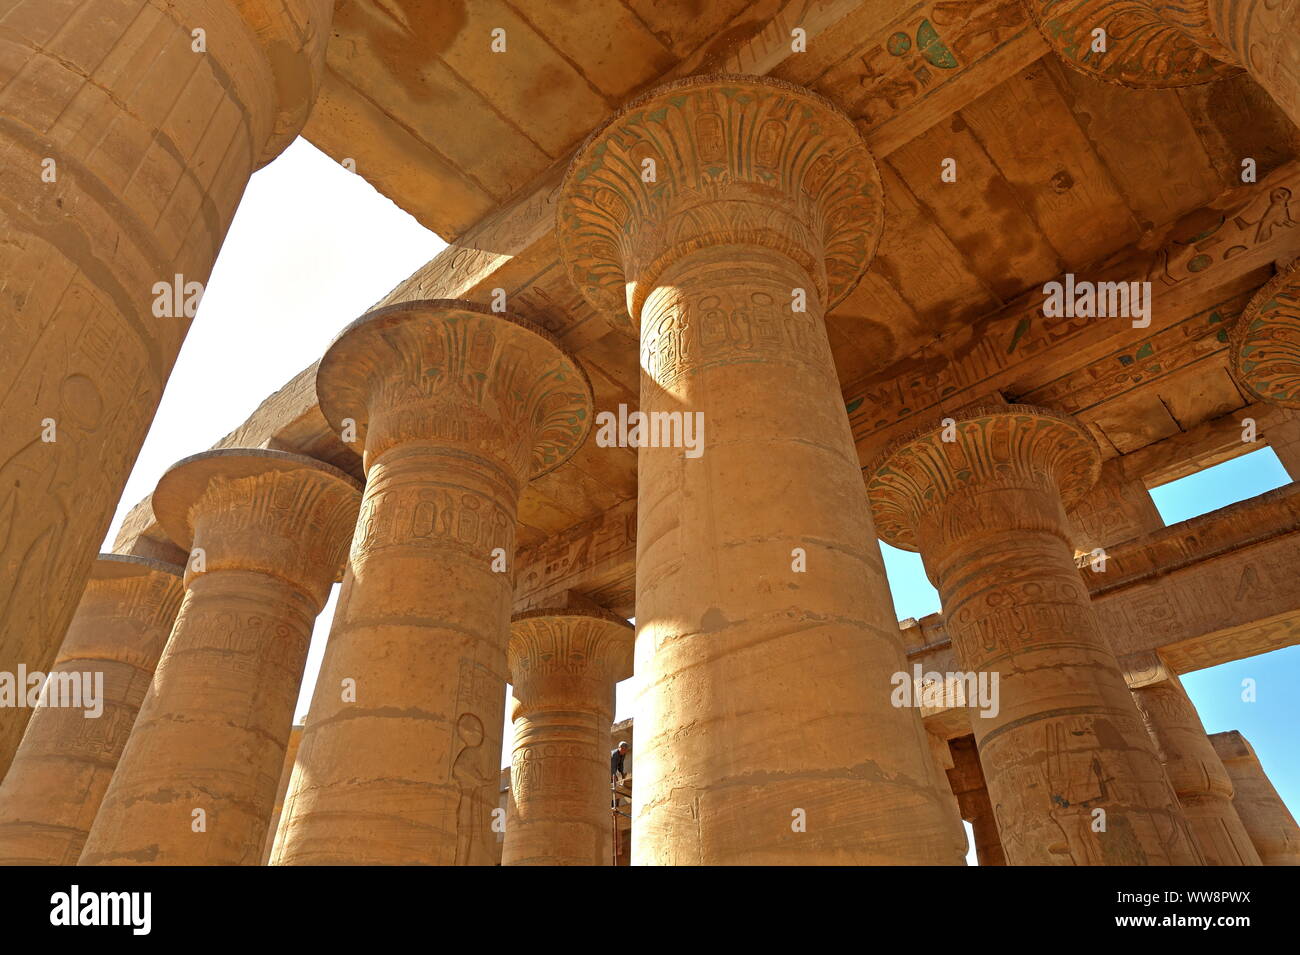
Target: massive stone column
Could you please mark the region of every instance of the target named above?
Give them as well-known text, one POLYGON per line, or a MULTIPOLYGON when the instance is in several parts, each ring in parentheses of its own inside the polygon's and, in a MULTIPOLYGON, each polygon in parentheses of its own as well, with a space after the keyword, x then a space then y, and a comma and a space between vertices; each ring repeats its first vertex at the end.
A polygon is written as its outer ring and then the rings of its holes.
POLYGON ((1236 730, 1210 735, 1210 740, 1232 782, 1234 790, 1233 804, 1263 864, 1269 866, 1300 866, 1300 828, 1269 779, 1249 742, 1236 730))
POLYGON ((0 865, 75 865, 127 740, 170 632, 183 595, 182 568, 143 558, 101 553, 51 671, 59 681, 90 680, 95 706, 74 708, 41 704, 34 712, 0 791, 0 865))
POLYGON ((945 807, 948 824, 952 831, 952 839, 962 844, 963 864, 970 848, 963 823, 963 818, 959 801, 951 786, 947 773, 954 766, 946 737, 927 731, 926 736, 935 765, 936 776, 940 784, 940 794, 945 807))
POLYGON ((1300 5, 1292 0, 1025 0, 1025 5, 1045 37, 1065 63, 1082 72, 1113 83, 1138 88, 1167 88, 1205 83, 1244 69, 1300 125, 1300 5))
POLYGON ((546 332, 523 321, 462 301, 416 301, 378 309, 349 326, 321 359, 316 382, 320 406, 330 424, 361 444, 368 482, 348 565, 271 864, 494 864, 496 855, 491 813, 497 802, 519 495, 527 482, 567 461, 589 432, 592 400, 584 372, 546 332))
POLYGON ((185 578, 186 594, 147 696, 81 856, 82 865, 257 865, 272 812, 314 620, 340 575, 361 496, 356 480, 312 458, 270 450, 226 449, 201 453, 177 463, 162 477, 151 501, 159 524, 178 545, 193 547, 185 578))
POLYGON ((291 783, 297 752, 301 743, 303 729, 302 725, 295 725, 292 729, 287 743, 284 762, 277 790, 276 797, 262 850, 262 865, 269 864, 289 787, 291 783))
POLYGON ((952 766, 947 772, 951 787, 958 801, 962 817, 971 824, 978 866, 1003 866, 1007 864, 985 780, 973 736, 963 736, 949 742, 952 766))
POLYGON ((1192 835, 1207 865, 1260 865, 1261 861, 1232 803, 1233 785, 1207 734, 1196 710, 1175 674, 1133 688, 1133 694, 1176 794, 1192 835))
POLYGON ((1091 434, 1071 420, 1034 407, 1007 405, 969 410, 899 443, 869 469, 869 491, 879 533, 888 544, 919 552, 939 595, 958 666, 964 671, 999 673, 997 707, 971 713, 971 722, 1008 864, 1099 865, 1195 864, 1200 860, 1118 663, 1100 631, 1073 560, 1065 511, 1096 481, 1100 455, 1091 434))
MULTIPOLYGON (((0 671, 48 668, 61 642, 189 324, 197 291, 208 275, 251 172, 278 154, 304 124, 320 81, 332 10, 331 0, 8 0, 0 13, 0 235, 0 351, 6 368, 0 391, 0 671)), ((21 737, 29 710, 0 710, 0 777, 21 737)))
POLYGON ((616 683, 632 676, 633 627, 620 617, 597 610, 570 606, 524 612, 513 619, 507 670, 513 690, 511 714, 514 730, 508 807, 502 865, 609 865, 612 827, 609 746, 616 683))
POLYGON ((954 840, 918 713, 890 706, 891 676, 907 668, 824 323, 824 314, 852 289, 869 263, 882 227, 882 198, 875 163, 850 121, 814 93, 778 81, 744 76, 703 76, 669 84, 630 104, 588 140, 572 162, 557 205, 560 246, 572 279, 588 299, 641 339, 640 413, 652 415, 639 449, 636 672, 639 676, 637 778, 633 799, 633 863, 961 864, 963 845, 954 840), (703 444, 683 449, 689 425, 703 444))

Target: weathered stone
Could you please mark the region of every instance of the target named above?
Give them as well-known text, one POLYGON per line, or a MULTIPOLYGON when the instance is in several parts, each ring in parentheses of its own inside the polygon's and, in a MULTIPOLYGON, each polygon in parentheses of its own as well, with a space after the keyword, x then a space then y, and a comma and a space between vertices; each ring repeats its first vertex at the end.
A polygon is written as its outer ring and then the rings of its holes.
POLYGON ((1233 787, 1229 776, 1208 737, 1195 708, 1175 675, 1134 689, 1133 694, 1154 741, 1193 837, 1207 865, 1260 865, 1259 857, 1232 803, 1233 787))
POLYGON ((511 718, 514 728, 511 764, 511 789, 506 818, 502 865, 610 865, 611 799, 608 741, 614 708, 614 685, 632 675, 633 628, 623 618, 580 605, 527 611, 514 617, 508 656, 508 673, 513 692, 511 718))
POLYGON ((318 461, 275 450, 210 451, 181 461, 163 476, 152 498, 160 521, 179 545, 191 547, 185 597, 145 701, 81 856, 81 865, 259 865, 262 845, 270 819, 313 624, 341 572, 361 493, 355 480, 318 461))
POLYGON ((1005 853, 1009 864, 1100 865, 1192 864, 1200 862, 1175 799, 1113 653, 1101 633, 1073 561, 1065 512, 1096 482, 1100 457, 1094 439, 1073 421, 1038 408, 1012 405, 968 411, 902 442, 873 466, 868 487, 877 527, 885 542, 921 553, 928 576, 938 589, 960 671, 1000 676, 990 706, 968 711, 1005 853))
POLYGON ((876 165, 852 124, 829 104, 799 87, 753 77, 709 76, 669 84, 630 104, 588 141, 571 164, 558 207, 559 239, 570 276, 591 302, 640 335, 640 410, 650 415, 699 415, 707 428, 702 456, 691 459, 681 447, 640 447, 637 558, 638 783, 633 794, 633 861, 643 864, 796 863, 960 863, 964 846, 954 838, 917 713, 889 705, 889 680, 903 665, 902 651, 830 353, 823 315, 856 285, 878 242, 882 209, 876 165))
POLYGON ((183 567, 141 558, 102 553, 92 568, 91 576, 51 673, 102 680, 99 713, 92 718, 87 709, 40 705, 34 712, 13 763, 0 788, 0 865, 75 865, 134 724, 181 603, 183 567))
POLYGON ((1243 67, 1295 119, 1300 122, 1300 54, 1298 10, 1293 4, 1256 0, 1194 0, 1185 3, 1162 0, 1117 3, 1107 0, 1029 0, 1026 5, 1049 43, 1069 66, 1098 78, 1138 88, 1167 88, 1210 82, 1243 67))
POLYGON ((1257 292, 1234 327, 1231 340, 1234 372, 1237 381, 1259 398, 1287 408, 1300 408, 1300 268, 1293 267, 1280 274, 1257 292))
MULTIPOLYGON (((0 295, 0 346, 10 384, 0 395, 0 512, 10 524, 0 536, 0 671, 47 669, 60 645, 134 459, 143 441, 235 208, 253 170, 278 154, 298 134, 311 108, 322 71, 332 7, 328 0, 17 0, 6 5, 0 59, 0 270, 8 278, 0 295)), ((0 710, 0 776, 19 742, 29 710, 0 710)))
POLYGON ((582 369, 543 331, 507 314, 454 300, 404 303, 367 314, 339 335, 320 363, 316 382, 322 410, 333 426, 362 450, 367 480, 349 562, 272 858, 272 864, 494 864, 492 827, 501 743, 518 498, 524 484, 562 464, 585 439, 591 420, 591 391, 582 369))
POLYGON ((985 780, 980 766, 978 753, 973 736, 968 735, 948 741, 952 765, 947 772, 950 785, 957 799, 963 818, 971 824, 978 866, 1005 866, 1007 862, 1002 848, 996 820, 985 780))

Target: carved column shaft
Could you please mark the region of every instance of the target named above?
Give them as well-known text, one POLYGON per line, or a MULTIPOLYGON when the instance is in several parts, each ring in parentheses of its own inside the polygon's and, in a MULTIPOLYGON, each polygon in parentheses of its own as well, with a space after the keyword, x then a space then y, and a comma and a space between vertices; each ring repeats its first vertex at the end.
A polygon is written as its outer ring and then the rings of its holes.
POLYGON ((355 480, 311 458, 280 452, 238 449, 207 452, 182 461, 165 474, 152 498, 159 522, 181 546, 194 542, 184 600, 149 693, 85 847, 81 864, 259 865, 284 757, 313 623, 339 574, 360 496, 355 480))
POLYGON ((1264 866, 1300 866, 1300 827, 1270 781, 1250 743, 1237 730, 1210 735, 1210 740, 1232 782, 1234 792, 1233 805, 1264 866))
POLYGON ((310 780, 298 779, 287 797, 272 864, 490 864, 490 785, 501 749, 505 675, 505 645, 511 609, 512 575, 493 571, 491 554, 496 547, 513 556, 518 483, 492 462, 430 448, 398 449, 371 464, 350 560, 301 744, 299 762, 310 769, 310 780))
MULTIPOLYGON (((331 0, 75 0, 14 0, 6 4, 0 46, 0 246, 0 350, 10 371, 0 394, 0 513, 13 515, 0 556, 0 671, 49 668, 67 627, 190 322, 199 288, 205 283, 250 174, 291 142, 310 110, 321 75, 332 10, 331 0)), ((30 710, 0 710, 0 777, 4 773, 30 710)))
POLYGON ((880 233, 882 205, 875 164, 851 122, 814 94, 778 81, 726 76, 681 80, 632 103, 589 140, 571 165, 558 209, 561 246, 575 284, 594 303, 641 337, 641 413, 693 415, 704 429, 697 457, 681 446, 642 446, 638 458, 637 649, 637 782, 633 796, 633 858, 638 864, 804 863, 960 863, 963 844, 954 838, 918 713, 889 705, 890 677, 905 668, 903 652, 824 324, 824 312, 850 292, 870 260, 880 233))
POLYGON ((1233 785, 1207 734, 1195 708, 1175 675, 1136 689, 1132 692, 1155 743, 1194 839, 1207 865, 1260 865, 1260 859, 1232 803, 1233 785))
POLYGON ((1110 646, 1101 635, 1073 561, 1063 500, 1072 503, 1095 481, 1098 451, 1083 428, 1041 410, 1014 405, 968 412, 949 425, 919 434, 885 455, 874 468, 870 487, 878 525, 886 541, 920 552, 940 598, 958 664, 964 671, 1000 674, 997 707, 971 712, 971 723, 1009 864, 1188 864, 1198 861, 1176 802, 1110 646))
POLYGON ((343 332, 322 360, 316 381, 323 413, 343 433, 352 426, 364 448, 367 483, 342 590, 271 864, 494 864, 493 811, 497 804, 518 500, 523 483, 565 461, 588 433, 591 400, 584 374, 544 331, 466 302, 410 302, 368 314, 343 332))
POLYGON ((182 568, 140 558, 101 553, 51 672, 59 679, 100 681, 94 714, 84 699, 81 708, 40 704, 34 712, 0 792, 0 864, 31 865, 75 865, 110 781, 120 758, 170 632, 183 595, 182 568))
POLYGON ((947 773, 954 765, 946 738, 927 731, 926 737, 932 756, 948 823, 953 833, 952 838, 962 844, 964 857, 968 852, 970 847, 966 836, 960 803, 952 787, 947 773))
POLYGON ((519 615, 513 624, 508 669, 514 696, 511 711, 514 732, 510 789, 502 861, 504 865, 610 865, 608 847, 612 831, 610 774, 608 745, 614 709, 615 683, 631 676, 632 628, 623 620, 590 612, 542 610, 519 615))

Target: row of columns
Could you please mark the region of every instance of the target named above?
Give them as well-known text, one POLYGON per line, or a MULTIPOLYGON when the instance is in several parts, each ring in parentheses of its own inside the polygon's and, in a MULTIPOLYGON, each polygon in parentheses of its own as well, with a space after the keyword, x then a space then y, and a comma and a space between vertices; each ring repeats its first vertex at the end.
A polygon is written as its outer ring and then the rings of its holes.
MULTIPOLYGON (((333 3, 326 0, 11 0, 0 18, 0 233, 0 273, 9 277, 0 296, 0 350, 9 372, 0 388, 0 509, 8 526, 0 542, 0 672, 49 669, 65 633, 189 325, 199 296, 251 173, 280 153, 303 127, 321 82, 333 3)), ((23 736, 30 710, 0 708, 0 777, 23 736)))
MULTIPOLYGON (((940 594, 960 666, 1003 673, 999 717, 972 722, 1003 853, 1009 864, 1190 864, 1203 858, 1114 655, 1100 633, 1072 560, 1065 511, 1096 479, 1099 454, 1088 432, 1066 418, 1024 406, 977 409, 899 444, 869 473, 869 508, 823 320, 868 267, 882 228, 883 204, 874 162, 849 119, 808 90, 756 77, 699 77, 668 85, 629 105, 578 152, 560 193, 558 231, 563 257, 579 290, 640 340, 642 412, 704 415, 709 443, 700 459, 665 445, 639 448, 636 671, 641 683, 632 856, 636 863, 960 864, 966 850, 945 771, 915 708, 893 706, 891 687, 905 659, 876 538, 919 550, 940 594)), ((270 816, 312 622, 336 578, 343 586, 271 858, 274 864, 488 864, 506 679, 516 679, 512 861, 585 860, 597 844, 595 813, 555 801, 568 790, 608 798, 596 774, 625 636, 607 620, 554 611, 511 623, 515 524, 523 485, 565 462, 588 436, 593 400, 581 367, 542 329, 466 302, 429 299, 376 309, 342 332, 320 363, 316 382, 321 413, 362 452, 365 487, 320 462, 276 451, 208 451, 178 464, 160 482, 154 506, 162 528, 191 553, 181 610, 80 856, 82 863, 256 864, 270 816)))

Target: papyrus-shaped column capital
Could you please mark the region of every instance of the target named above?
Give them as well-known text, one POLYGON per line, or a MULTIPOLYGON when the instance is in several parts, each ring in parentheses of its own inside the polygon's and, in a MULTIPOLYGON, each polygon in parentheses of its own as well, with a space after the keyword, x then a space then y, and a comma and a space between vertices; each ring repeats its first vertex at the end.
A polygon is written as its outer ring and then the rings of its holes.
POLYGON ((1207 735, 1196 709, 1175 674, 1134 687, 1133 694, 1189 825, 1190 830, 1208 865, 1260 865, 1260 858, 1232 803, 1234 788, 1230 777, 1207 735))
POLYGON ((260 862, 314 621, 341 571, 361 498, 360 483, 341 471, 306 456, 261 449, 221 449, 186 458, 165 473, 151 499, 159 522, 179 546, 191 548, 185 576, 186 595, 148 694, 83 851, 81 864, 255 865, 260 862))
POLYGON ((323 606, 332 583, 340 579, 360 501, 360 484, 353 477, 316 459, 281 451, 237 448, 208 451, 183 459, 165 473, 151 499, 160 526, 181 546, 189 546, 191 557, 186 567, 187 587, 203 574, 226 570, 249 572, 285 580, 309 595, 314 603, 313 616, 323 606))
POLYGON ((640 411, 649 421, 692 423, 701 441, 690 451, 653 442, 638 451, 637 664, 638 781, 632 800, 634 861, 638 864, 890 864, 959 862, 963 852, 917 711, 893 706, 885 688, 905 662, 825 324, 825 311, 845 298, 867 268, 880 237, 883 209, 878 171, 851 121, 814 93, 782 82, 749 76, 702 76, 667 84, 630 103, 578 149, 558 197, 557 232, 563 258, 580 292, 640 339, 640 411))
POLYGON ((774 249, 796 262, 809 277, 824 308, 832 308, 853 289, 870 263, 883 227, 883 202, 878 171, 866 145, 850 119, 835 106, 809 90, 768 77, 711 75, 687 78, 658 88, 630 103, 588 138, 569 168, 558 204, 557 227, 562 253, 573 281, 592 304, 636 329, 643 304, 665 269, 689 253, 716 246, 754 246, 774 249))
POLYGON ((1212 734, 1209 739, 1233 783, 1233 805, 1264 865, 1300 866, 1300 827, 1272 784, 1251 744, 1238 730, 1212 734))
POLYGON ((927 562, 953 542, 984 534, 1000 535, 1017 528, 1042 529, 1061 535, 1066 527, 1065 512, 1097 482, 1101 456, 1095 439, 1076 421, 1035 406, 1004 405, 963 410, 904 437, 880 455, 866 473, 877 530, 884 541, 903 550, 920 551, 927 562))
POLYGON ((1248 303, 1230 333, 1229 344, 1233 376, 1242 387, 1262 400, 1288 408, 1300 408, 1300 267, 1292 266, 1261 287, 1248 303))
POLYGON ((272 858, 273 864, 494 864, 494 809, 497 801, 518 501, 525 483, 565 462, 583 442, 590 426, 592 397, 587 379, 577 362, 544 330, 506 314, 458 300, 411 301, 373 311, 345 330, 330 347, 318 367, 316 386, 322 412, 330 424, 362 451, 367 481, 346 574, 272 858))
POLYGON ((1300 115, 1300 5, 1278 0, 1023 0, 1029 16, 1064 63, 1085 74, 1114 84, 1141 89, 1163 89, 1207 83, 1246 70, 1295 121, 1300 115))
POLYGON ((1200 861, 1175 797, 1110 646, 1100 630, 1074 564, 1066 509, 1096 482, 1100 455, 1094 438, 1074 420, 1034 406, 1006 405, 962 411, 900 441, 869 468, 868 490, 880 536, 896 546, 920 551, 928 574, 938 590, 958 666, 995 690, 970 719, 1005 856, 1012 865, 1140 865, 1189 864, 1200 861))
POLYGON ((579 448, 591 425, 591 391, 585 372, 547 331, 520 318, 461 300, 418 300, 375 309, 341 332, 322 359, 317 374, 317 393, 323 415, 342 434, 353 428, 368 473, 375 459, 397 445, 420 444, 486 457, 502 466, 522 484, 559 466, 579 448))

